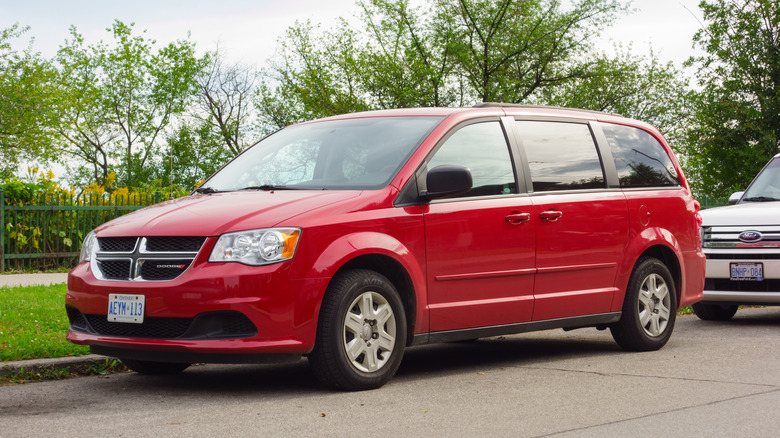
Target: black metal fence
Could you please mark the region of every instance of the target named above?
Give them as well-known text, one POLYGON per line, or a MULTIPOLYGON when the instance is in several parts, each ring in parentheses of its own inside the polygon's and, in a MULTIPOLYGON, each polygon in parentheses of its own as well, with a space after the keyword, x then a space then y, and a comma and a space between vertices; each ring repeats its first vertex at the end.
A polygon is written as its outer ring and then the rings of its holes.
POLYGON ((112 196, 94 193, 75 195, 60 193, 35 195, 26 202, 15 200, 6 200, 4 191, 0 187, 0 267, 1 271, 31 269, 40 270, 74 266, 77 261, 83 239, 87 233, 101 224, 127 213, 161 201, 162 197, 159 191, 153 193, 130 194, 126 196, 112 196))

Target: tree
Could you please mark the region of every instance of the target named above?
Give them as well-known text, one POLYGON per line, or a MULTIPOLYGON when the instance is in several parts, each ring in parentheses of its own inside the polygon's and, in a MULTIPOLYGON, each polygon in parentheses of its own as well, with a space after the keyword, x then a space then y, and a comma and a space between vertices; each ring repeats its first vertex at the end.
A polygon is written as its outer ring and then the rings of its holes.
POLYGON ((335 30, 322 32, 309 23, 294 25, 280 43, 279 56, 265 76, 257 106, 267 121, 279 126, 298 120, 361 110, 413 106, 461 106, 483 101, 526 102, 544 90, 598 74, 595 63, 591 60, 590 41, 626 9, 614 0, 579 0, 565 10, 559 0, 429 0, 426 8, 411 8, 407 0, 363 0, 358 2, 362 12, 360 25, 356 25, 343 21, 335 30))
POLYGON ((256 124, 253 111, 253 100, 255 93, 256 72, 252 68, 238 64, 227 65, 218 49, 217 51, 209 55, 209 64, 203 74, 197 78, 198 88, 197 99, 199 111, 194 112, 194 117, 205 123, 200 127, 210 126, 215 136, 221 139, 222 146, 229 151, 231 156, 236 155, 255 142, 259 137, 254 131, 256 124))
POLYGON ((0 29, 0 177, 9 175, 15 172, 21 160, 35 160, 48 161, 55 152, 51 128, 54 118, 52 113, 58 90, 54 82, 54 71, 51 64, 32 51, 32 42, 20 53, 12 49, 10 39, 21 37, 29 28, 15 24, 5 29, 0 29))
POLYGON ((587 76, 571 80, 553 87, 546 88, 536 96, 538 103, 615 113, 645 121, 654 125, 662 132, 670 143, 676 144, 684 136, 686 125, 680 121, 686 119, 689 111, 689 86, 684 74, 677 69, 671 62, 662 63, 652 51, 645 57, 634 55, 631 47, 625 48, 617 46, 615 55, 600 54, 592 58, 587 76))
POLYGON ((702 194, 724 198, 734 191, 743 190, 754 176, 769 159, 780 151, 780 3, 773 0, 712 0, 699 3, 706 26, 694 35, 694 43, 707 54, 689 59, 687 63, 698 67, 699 92, 695 93, 692 126, 685 144, 685 152, 690 162, 689 174, 694 175, 695 186, 702 194))
POLYGON ((60 81, 68 92, 61 102, 61 121, 59 132, 71 154, 89 164, 92 178, 101 185, 112 170, 116 171, 121 185, 133 186, 152 178, 155 170, 151 163, 158 152, 164 129, 169 126, 175 116, 182 113, 195 94, 197 84, 195 79, 205 66, 204 60, 196 57, 194 43, 181 39, 153 52, 154 41, 132 34, 132 26, 116 20, 110 30, 116 44, 111 47, 102 42, 88 46, 75 28, 71 28, 72 39, 61 46, 56 58, 60 73, 60 81))
POLYGON ((163 157, 160 178, 170 184, 178 186, 188 190, 194 189, 199 183, 212 174, 235 155, 232 151, 224 147, 224 138, 213 130, 214 123, 207 120, 203 121, 197 120, 193 124, 184 123, 167 137, 167 157, 163 157))
POLYGON ((435 21, 450 23, 454 33, 449 39, 458 65, 463 71, 473 94, 482 102, 493 101, 517 103, 524 102, 539 90, 564 84, 572 80, 591 76, 591 62, 587 60, 591 42, 608 25, 626 8, 613 0, 581 0, 572 2, 570 10, 564 10, 559 0, 533 0, 529 1, 507 0, 438 0, 435 21))

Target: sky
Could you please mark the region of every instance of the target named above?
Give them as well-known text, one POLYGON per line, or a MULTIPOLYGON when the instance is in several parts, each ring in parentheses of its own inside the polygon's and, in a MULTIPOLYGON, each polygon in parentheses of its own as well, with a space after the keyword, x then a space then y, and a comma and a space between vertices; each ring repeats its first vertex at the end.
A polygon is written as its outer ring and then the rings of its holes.
MULTIPOLYGON (((113 40, 107 30, 116 18, 125 23, 135 23, 134 35, 146 30, 145 35, 163 45, 178 39, 191 39, 199 52, 220 48, 230 61, 262 68, 274 53, 278 40, 296 20, 311 20, 329 29, 338 17, 352 18, 359 12, 354 0, 223 0, 219 1, 189 0, 136 0, 132 1, 58 0, 0 0, 0 30, 16 23, 31 28, 14 46, 18 49, 25 48, 30 38, 34 38, 33 49, 48 58, 53 57, 59 47, 69 36, 69 28, 74 25, 85 38, 87 45, 113 40)), ((651 46, 661 61, 672 61, 678 66, 693 53, 691 38, 700 26, 701 14, 697 6, 699 0, 633 0, 632 5, 636 12, 617 21, 616 25, 606 31, 599 45, 605 51, 611 51, 614 43, 631 44, 636 54, 647 55, 651 46)), ((420 5, 424 0, 413 0, 420 5)))

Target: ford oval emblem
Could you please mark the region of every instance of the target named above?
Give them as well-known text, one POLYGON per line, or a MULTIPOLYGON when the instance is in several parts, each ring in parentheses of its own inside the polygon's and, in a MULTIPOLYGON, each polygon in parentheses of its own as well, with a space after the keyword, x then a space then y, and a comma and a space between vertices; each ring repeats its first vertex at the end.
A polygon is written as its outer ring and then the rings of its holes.
POLYGON ((762 235, 759 231, 745 231, 741 233, 740 233, 738 238, 743 242, 757 242, 761 240, 763 236, 762 235))

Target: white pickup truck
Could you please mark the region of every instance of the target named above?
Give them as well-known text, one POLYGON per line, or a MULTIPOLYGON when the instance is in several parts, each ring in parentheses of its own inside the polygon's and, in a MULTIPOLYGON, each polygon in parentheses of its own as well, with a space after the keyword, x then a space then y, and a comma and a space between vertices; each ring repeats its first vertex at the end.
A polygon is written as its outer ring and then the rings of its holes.
POLYGON ((704 210, 700 213, 703 219, 702 231, 703 249, 706 256, 706 277, 702 301, 692 306, 697 316, 705 320, 727 320, 734 316, 740 304, 749 305, 780 305, 780 154, 777 154, 758 174, 745 191, 732 194, 728 206, 704 210))

